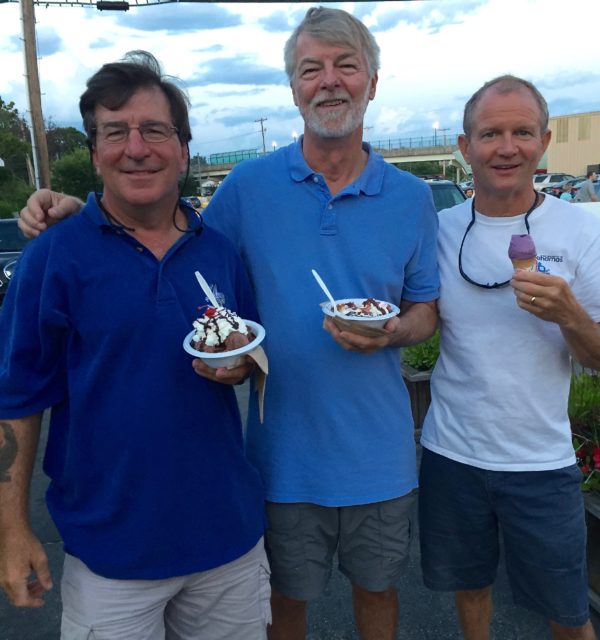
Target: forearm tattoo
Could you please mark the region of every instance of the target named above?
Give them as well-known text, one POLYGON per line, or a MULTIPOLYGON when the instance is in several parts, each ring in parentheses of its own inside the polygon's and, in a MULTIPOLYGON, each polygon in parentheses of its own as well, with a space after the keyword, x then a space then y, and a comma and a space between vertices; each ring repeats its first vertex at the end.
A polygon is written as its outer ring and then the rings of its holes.
POLYGON ((11 482, 11 477, 9 471, 16 458, 18 447, 16 438, 14 432, 10 423, 6 422, 0 422, 0 482, 11 482))

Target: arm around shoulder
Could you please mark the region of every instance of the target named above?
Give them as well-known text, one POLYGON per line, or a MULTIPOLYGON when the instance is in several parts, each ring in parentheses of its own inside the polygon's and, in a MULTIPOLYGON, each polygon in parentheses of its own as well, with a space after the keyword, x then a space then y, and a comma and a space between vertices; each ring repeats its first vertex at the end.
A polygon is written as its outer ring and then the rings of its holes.
POLYGON ((40 189, 30 196, 25 207, 20 212, 19 226, 25 236, 32 238, 37 236, 49 227, 63 219, 80 211, 84 204, 81 200, 75 197, 45 189, 40 189))

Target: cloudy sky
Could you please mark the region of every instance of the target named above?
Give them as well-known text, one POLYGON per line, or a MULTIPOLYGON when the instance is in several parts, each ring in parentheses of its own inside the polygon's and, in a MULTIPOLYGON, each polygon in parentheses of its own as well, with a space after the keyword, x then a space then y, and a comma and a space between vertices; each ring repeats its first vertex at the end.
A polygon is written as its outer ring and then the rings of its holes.
MULTIPOLYGON (((36 26, 43 113, 57 125, 81 127, 77 104, 87 78, 105 62, 117 60, 127 51, 139 48, 153 52, 167 73, 180 77, 190 96, 193 136, 191 151, 203 155, 234 150, 263 148, 258 118, 266 118, 265 148, 286 144, 303 129, 283 69, 282 46, 311 3, 175 3, 132 8, 127 12, 101 12, 91 7, 35 7, 36 26)), ((534 81, 547 98, 552 116, 600 110, 600 67, 598 49, 600 26, 600 4, 599 0, 446 0, 405 1, 322 3, 351 11, 372 30, 382 50, 377 96, 365 115, 366 136, 370 141, 432 135, 434 123, 449 134, 461 132, 462 108, 466 100, 484 81, 508 71, 534 81)), ((26 114, 28 107, 19 3, 0 4, 0 96, 26 114)))

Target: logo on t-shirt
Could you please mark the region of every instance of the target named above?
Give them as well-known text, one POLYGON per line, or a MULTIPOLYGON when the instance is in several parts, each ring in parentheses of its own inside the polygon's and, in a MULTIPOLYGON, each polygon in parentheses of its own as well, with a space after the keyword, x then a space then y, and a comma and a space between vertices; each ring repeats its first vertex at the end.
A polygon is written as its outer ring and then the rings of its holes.
POLYGON ((551 269, 547 266, 543 264, 543 262, 550 263, 562 263, 564 260, 563 256, 559 255, 538 255, 538 272, 546 273, 551 274, 551 269))

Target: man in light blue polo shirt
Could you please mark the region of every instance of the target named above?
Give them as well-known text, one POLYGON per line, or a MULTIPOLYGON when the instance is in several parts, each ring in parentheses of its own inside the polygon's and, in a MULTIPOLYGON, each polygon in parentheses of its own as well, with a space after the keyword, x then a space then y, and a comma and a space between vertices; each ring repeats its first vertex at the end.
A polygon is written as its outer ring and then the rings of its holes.
POLYGON ((394 584, 401 573, 410 537, 413 493, 417 483, 413 427, 408 394, 401 377, 398 347, 426 339, 435 329, 438 280, 436 261, 437 217, 427 184, 389 165, 362 140, 363 116, 377 86, 378 46, 366 27, 348 13, 335 9, 311 9, 286 44, 285 61, 294 99, 305 121, 304 135, 297 142, 263 158, 239 164, 215 192, 205 219, 234 241, 246 263, 268 337, 270 372, 265 401, 265 422, 260 425, 255 402, 250 407, 246 453, 260 471, 267 489, 268 545, 272 569, 273 613, 272 640, 295 640, 305 637, 305 602, 321 594, 330 574, 332 556, 337 549, 341 569, 352 583, 355 615, 361 638, 383 640, 395 638, 397 602, 394 584), (323 332, 320 304, 324 297, 310 271, 315 268, 336 297, 373 297, 401 304, 401 315, 387 323, 385 337, 369 338, 337 330, 329 320, 323 332))

